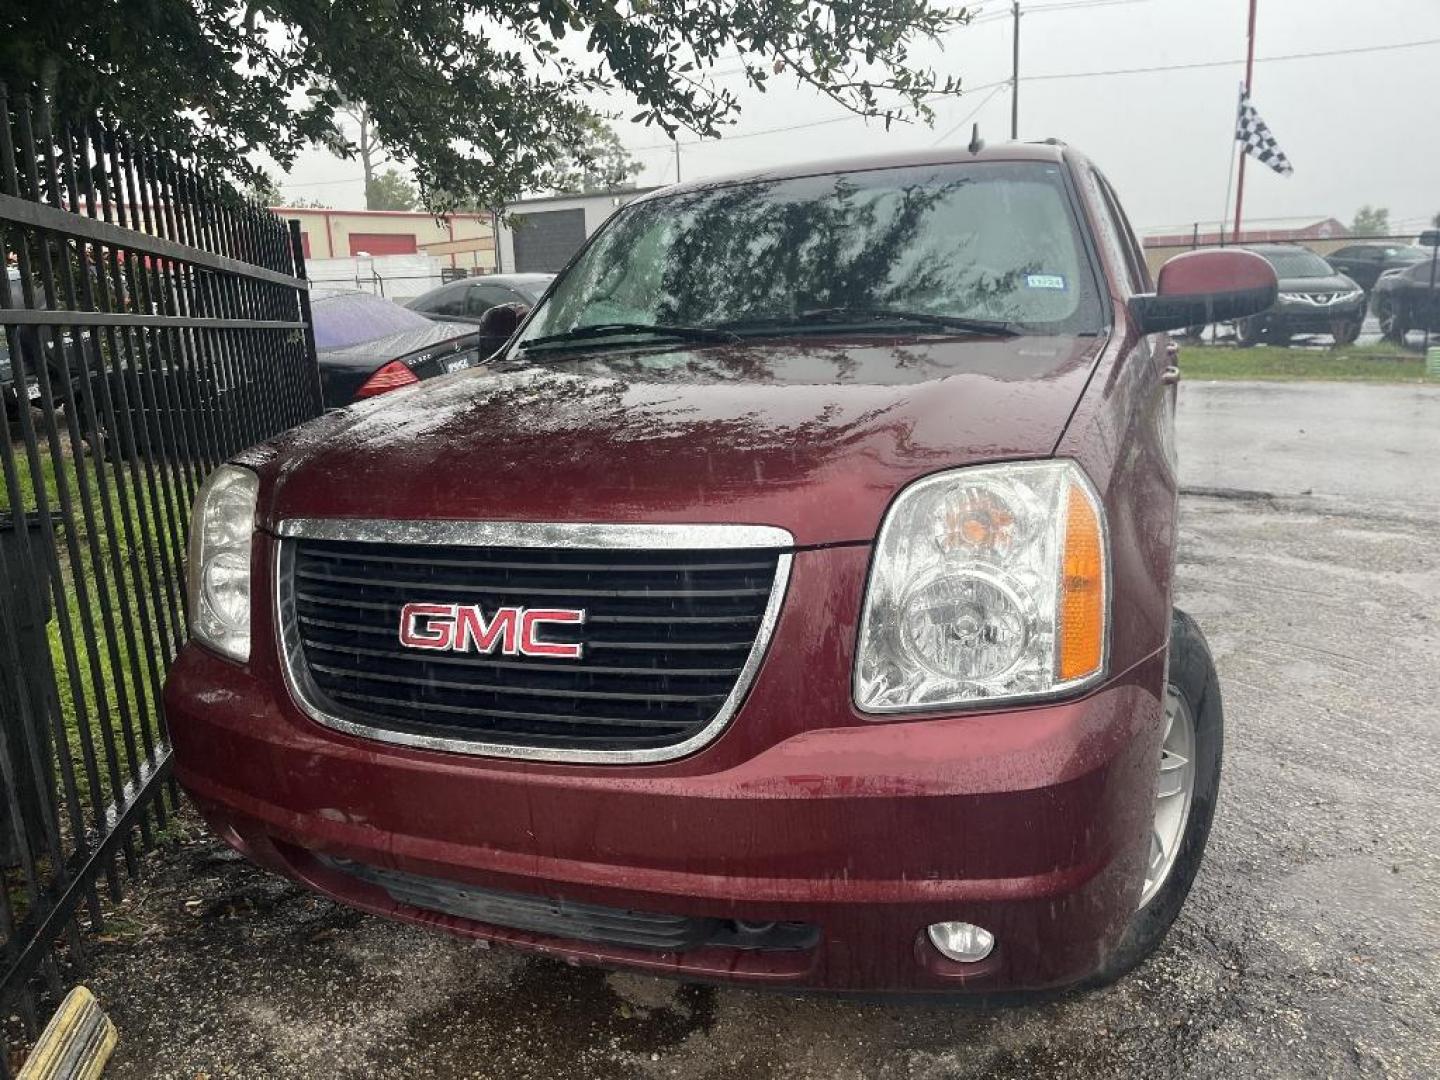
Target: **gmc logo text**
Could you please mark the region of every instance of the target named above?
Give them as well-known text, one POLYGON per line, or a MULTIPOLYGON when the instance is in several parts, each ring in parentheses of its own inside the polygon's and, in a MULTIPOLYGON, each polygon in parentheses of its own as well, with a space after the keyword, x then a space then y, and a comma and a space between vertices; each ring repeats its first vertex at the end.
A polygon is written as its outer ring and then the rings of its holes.
POLYGON ((400 611, 399 640, 404 647, 434 651, 492 653, 539 657, 577 659, 582 656, 583 644, 539 640, 540 628, 546 624, 583 625, 586 615, 584 610, 505 606, 497 608, 488 621, 480 605, 424 603, 406 603, 400 611))

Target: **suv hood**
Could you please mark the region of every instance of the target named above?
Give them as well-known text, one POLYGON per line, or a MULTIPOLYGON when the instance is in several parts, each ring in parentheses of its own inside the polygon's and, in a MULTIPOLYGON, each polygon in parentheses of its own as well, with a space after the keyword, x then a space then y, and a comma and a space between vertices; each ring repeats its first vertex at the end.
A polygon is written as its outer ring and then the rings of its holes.
POLYGON ((1353 280, 1341 273, 1329 276, 1297 278, 1282 278, 1278 280, 1278 291, 1282 293, 1305 293, 1328 294, 1350 292, 1360 288, 1353 280))
POLYGON ((1005 340, 910 338, 762 343, 609 352, 537 365, 497 365, 439 379, 329 415, 241 457, 262 473, 261 523, 272 530, 288 518, 335 518, 769 524, 787 528, 801 545, 871 539, 896 491, 918 476, 965 463, 1051 455, 1089 377, 1103 337, 1021 337, 1005 340))

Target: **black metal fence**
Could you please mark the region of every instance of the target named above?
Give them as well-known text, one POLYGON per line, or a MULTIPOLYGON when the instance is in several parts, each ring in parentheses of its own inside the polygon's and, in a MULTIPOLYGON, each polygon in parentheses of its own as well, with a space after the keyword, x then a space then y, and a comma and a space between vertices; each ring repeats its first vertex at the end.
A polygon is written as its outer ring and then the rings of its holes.
POLYGON ((186 637, 185 555, 190 502, 208 470, 243 448, 318 414, 322 407, 298 233, 171 152, 97 121, 81 125, 51 124, 45 106, 0 90, 0 322, 4 335, 0 377, 7 429, 0 441, 0 898, 0 1019, 16 1012, 33 1028, 38 1018, 37 994, 59 993, 83 958, 86 931, 102 928, 106 893, 118 898, 124 871, 134 875, 136 847, 151 844, 175 804, 159 693, 167 666, 186 637))

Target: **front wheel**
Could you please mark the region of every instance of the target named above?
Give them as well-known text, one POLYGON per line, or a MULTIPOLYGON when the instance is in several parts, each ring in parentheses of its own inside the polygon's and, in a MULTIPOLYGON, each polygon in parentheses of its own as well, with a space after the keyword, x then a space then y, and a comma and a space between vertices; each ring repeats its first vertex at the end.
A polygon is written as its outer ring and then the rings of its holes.
POLYGON ((1361 331, 1361 325, 1359 321, 1354 319, 1340 319, 1332 323, 1331 331, 1335 347, 1343 347, 1352 345, 1357 341, 1361 331))
POLYGON ((1236 340, 1241 348, 1250 348, 1259 344, 1264 340, 1265 334, 1262 325, 1258 319, 1254 317, 1239 319, 1236 324, 1236 340))
POLYGON ((1375 311, 1382 335, 1385 340, 1400 344, 1404 344, 1408 328, 1402 306, 1395 299, 1382 296, 1375 299, 1375 311))
POLYGON ((1208 645, 1193 618, 1178 610, 1172 612, 1172 629, 1164 709, 1164 735, 1157 765, 1158 780, 1145 878, 1138 907, 1119 945, 1107 958, 1091 985, 1110 983, 1135 967, 1159 946, 1183 906, 1202 861, 1217 800, 1223 744, 1223 712, 1218 679, 1208 645))

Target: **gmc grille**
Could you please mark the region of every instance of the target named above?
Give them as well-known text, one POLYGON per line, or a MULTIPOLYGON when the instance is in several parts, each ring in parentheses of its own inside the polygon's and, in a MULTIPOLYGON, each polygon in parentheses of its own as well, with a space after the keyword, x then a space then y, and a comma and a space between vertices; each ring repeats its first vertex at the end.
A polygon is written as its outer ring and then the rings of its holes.
POLYGON ((370 737, 470 752, 580 760, 654 760, 686 753, 714 737, 738 704, 759 662, 783 587, 789 557, 777 549, 652 550, 424 545, 301 538, 281 540, 278 596, 282 645, 293 691, 315 718, 370 737), (477 652, 427 651, 401 645, 398 631, 402 607, 415 602, 474 605, 491 612, 508 606, 584 609, 584 624, 546 627, 546 640, 584 645, 579 659, 477 652))

